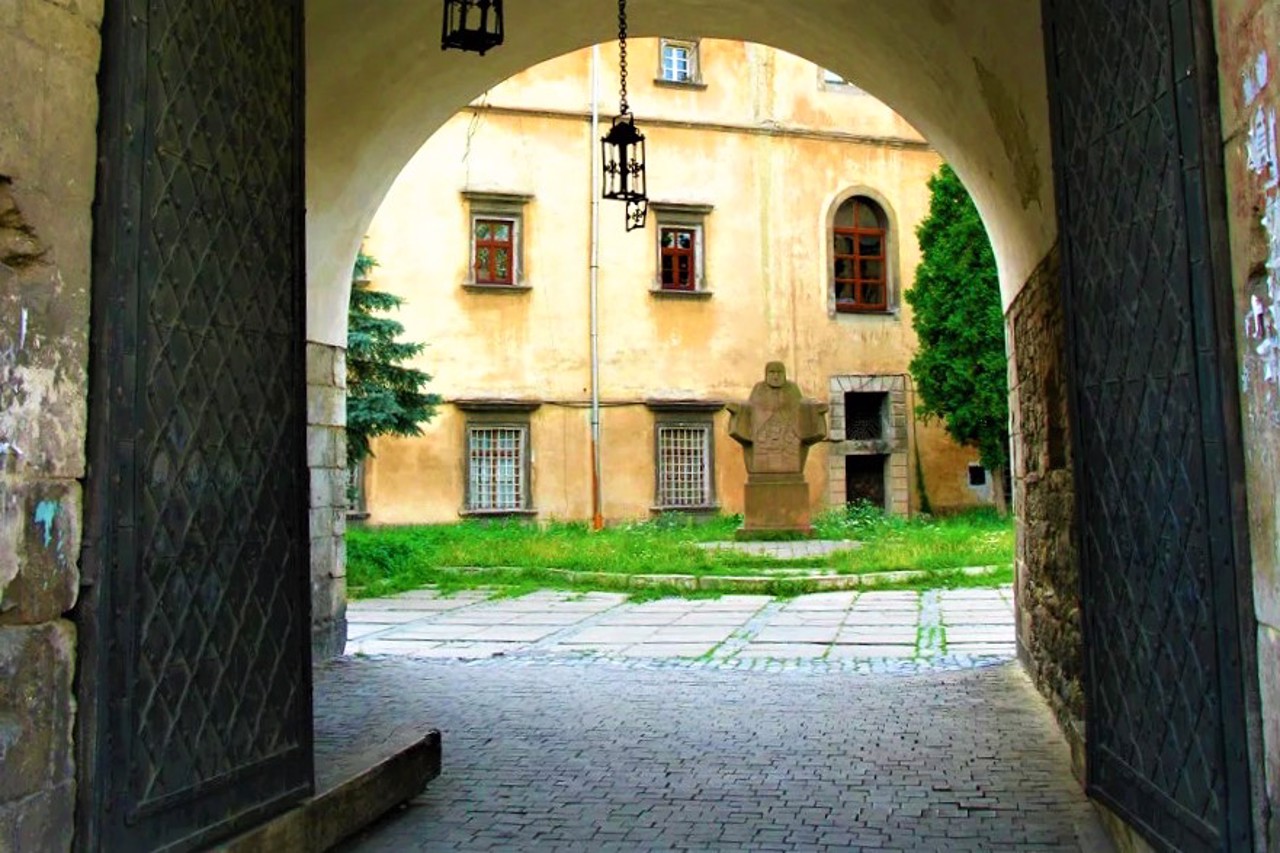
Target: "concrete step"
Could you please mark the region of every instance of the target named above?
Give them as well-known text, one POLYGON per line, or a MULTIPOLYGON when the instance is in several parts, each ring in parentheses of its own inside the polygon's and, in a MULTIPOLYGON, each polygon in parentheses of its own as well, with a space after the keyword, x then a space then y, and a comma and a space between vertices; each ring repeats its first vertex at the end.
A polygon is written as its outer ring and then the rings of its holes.
POLYGON ((212 850, 224 853, 319 853, 330 849, 421 792, 425 785, 441 773, 441 733, 431 726, 419 704, 388 695, 375 687, 363 688, 362 660, 344 657, 316 669, 315 686, 315 736, 316 794, 292 809, 212 850))

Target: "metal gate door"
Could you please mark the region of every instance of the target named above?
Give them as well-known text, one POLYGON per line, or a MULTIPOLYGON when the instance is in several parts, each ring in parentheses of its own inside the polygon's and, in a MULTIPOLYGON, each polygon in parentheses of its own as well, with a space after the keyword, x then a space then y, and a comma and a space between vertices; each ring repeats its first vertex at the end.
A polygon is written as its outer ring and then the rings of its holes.
POLYGON ((312 785, 304 334, 301 0, 114 0, 105 7, 98 205, 96 209, 86 588, 82 611, 80 849, 123 851, 194 848, 281 810, 307 794, 312 785))
POLYGON ((1205 0, 1044 0, 1045 16, 1072 381, 1086 653, 1089 792, 1138 827, 1159 848, 1191 851, 1252 849, 1237 564, 1242 558, 1231 485, 1241 474, 1231 448, 1238 446, 1231 334, 1219 302, 1230 286, 1221 265, 1222 173, 1217 152, 1216 70, 1205 0))

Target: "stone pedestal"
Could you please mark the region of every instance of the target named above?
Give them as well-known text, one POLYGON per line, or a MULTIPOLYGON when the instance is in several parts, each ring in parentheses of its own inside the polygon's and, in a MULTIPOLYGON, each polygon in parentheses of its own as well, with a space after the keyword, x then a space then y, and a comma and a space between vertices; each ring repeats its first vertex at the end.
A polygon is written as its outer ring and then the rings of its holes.
POLYGON ((808 487, 802 475, 785 475, 775 478, 752 477, 745 486, 744 526, 735 533, 738 539, 767 538, 772 535, 785 534, 812 535, 808 487))

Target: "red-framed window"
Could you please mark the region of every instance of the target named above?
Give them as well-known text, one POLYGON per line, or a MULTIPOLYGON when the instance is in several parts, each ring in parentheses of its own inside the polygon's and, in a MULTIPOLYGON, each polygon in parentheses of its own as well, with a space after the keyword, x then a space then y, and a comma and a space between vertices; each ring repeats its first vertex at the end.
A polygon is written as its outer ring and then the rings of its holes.
POLYGON ((666 290, 691 291, 697 288, 697 236, 696 229, 687 227, 660 227, 660 259, 661 289, 666 290))
POLYGON ((859 196, 847 201, 838 209, 833 232, 833 286, 836 310, 845 313, 885 311, 888 306, 887 255, 887 232, 884 214, 875 203, 859 196))
POLYGON ((515 238, 516 224, 514 220, 495 218, 476 218, 474 222, 473 241, 473 266, 476 284, 515 284, 515 238))

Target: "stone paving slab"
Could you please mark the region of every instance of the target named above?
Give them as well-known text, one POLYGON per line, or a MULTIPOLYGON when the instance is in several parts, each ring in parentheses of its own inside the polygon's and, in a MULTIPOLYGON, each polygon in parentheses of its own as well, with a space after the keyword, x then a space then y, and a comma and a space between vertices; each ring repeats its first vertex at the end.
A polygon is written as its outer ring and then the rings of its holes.
POLYGON ((559 641, 563 645, 587 645, 595 643, 609 644, 642 642, 655 634, 658 629, 654 626, 624 626, 602 625, 583 629, 559 641))
POLYGON ((420 624, 385 628, 377 639, 397 641, 404 640, 427 641, 431 640, 440 641, 468 639, 485 630, 487 626, 448 624, 420 624))
POLYGON ((646 658, 699 658, 711 652, 715 647, 716 643, 676 642, 660 642, 654 641, 627 647, 622 653, 627 656, 646 658))
POLYGON ((740 624, 750 618, 757 612, 758 608, 751 610, 699 610, 678 616, 672 624, 681 625, 696 625, 701 626, 735 624, 740 624))
POLYGON ((755 640, 764 643, 830 643, 834 641, 840 630, 838 625, 816 625, 784 626, 768 625, 755 634, 755 640))
POLYGON ((947 643, 984 642, 1006 642, 1012 640, 1006 626, 984 625, 982 626, 949 626, 944 630, 947 643))
POLYGON ((372 634, 379 633, 386 631, 393 626, 383 623, 349 623, 347 627, 347 637, 348 641, 357 640, 368 636, 372 634))
POLYGON ((801 596, 790 602, 787 609, 802 611, 823 610, 834 610, 843 611, 848 609, 858 597, 858 593, 851 591, 843 591, 841 592, 817 593, 801 596))
POLYGON ((475 596, 443 597, 427 589, 392 598, 362 601, 351 614, 348 653, 478 661, 494 657, 636 660, 734 669, 759 662, 767 668, 816 666, 897 671, 899 660, 913 668, 968 667, 1011 658, 1015 654, 1013 616, 1004 590, 913 592, 830 592, 782 600, 758 595, 729 595, 716 599, 665 599, 630 605, 622 594, 535 593, 517 598, 492 600, 475 596))
POLYGON ((353 611, 349 609, 347 613, 348 624, 376 624, 385 625, 414 622, 419 621, 430 616, 420 611, 406 610, 379 610, 353 611))
POLYGON ((915 656, 917 651, 915 643, 907 644, 890 644, 886 642, 872 644, 842 645, 836 645, 832 647, 829 654, 834 658, 872 659, 877 658, 911 658, 915 656))
POLYGON ((984 656, 1016 656, 1016 643, 958 643, 948 642, 947 648, 950 653, 984 656))
POLYGON ((908 625, 898 626, 893 626, 855 627, 846 627, 838 633, 835 640, 836 644, 909 644, 914 648, 917 639, 918 625, 908 625))
POLYGON ((774 625, 841 625, 845 620, 847 611, 830 611, 826 610, 806 611, 785 608, 779 610, 770 616, 767 624, 774 625))
POLYGON ((596 624, 603 626, 651 626, 656 627, 674 624, 694 614, 684 614, 667 611, 653 612, 641 612, 623 611, 604 615, 596 624))
POLYGON ((487 641, 516 642, 535 642, 543 639, 560 630, 558 626, 532 625, 498 625, 485 628, 468 638, 472 640, 487 641))
POLYGON ((721 643, 734 633, 735 626, 671 626, 667 628, 661 628, 644 642, 721 643))
POLYGON ((783 659, 795 658, 800 659, 819 659, 825 657, 830 647, 829 645, 820 643, 777 643, 753 642, 740 649, 734 654, 744 657, 759 657, 783 659))
POLYGON ((918 611, 884 611, 862 608, 860 609, 851 609, 846 618, 844 624, 853 626, 918 625, 919 618, 918 611))

